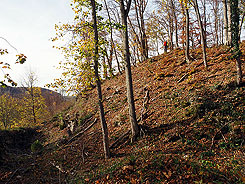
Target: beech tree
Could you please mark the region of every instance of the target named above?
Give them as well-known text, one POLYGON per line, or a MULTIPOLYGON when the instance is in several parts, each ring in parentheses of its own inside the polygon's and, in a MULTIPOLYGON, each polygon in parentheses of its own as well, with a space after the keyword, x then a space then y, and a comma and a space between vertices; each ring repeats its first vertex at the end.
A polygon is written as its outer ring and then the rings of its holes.
POLYGON ((99 48, 98 50, 99 45, 98 32, 97 25, 96 4, 95 0, 90 0, 92 9, 93 28, 94 30, 94 57, 93 55, 94 62, 94 69, 95 77, 97 88, 98 97, 98 101, 100 112, 101 125, 102 129, 103 139, 104 149, 105 157, 106 159, 110 157, 109 147, 108 130, 105 118, 104 109, 102 99, 101 83, 100 78, 98 71, 98 66, 99 52, 98 54, 99 48))
POLYGON ((186 61, 189 65, 190 61, 190 37, 189 34, 190 36, 189 28, 190 30, 189 25, 189 8, 190 6, 187 0, 179 0, 183 9, 184 9, 185 19, 185 55, 186 61))
POLYGON ((159 21, 157 16, 153 11, 149 17, 149 21, 146 22, 147 26, 146 33, 148 37, 148 47, 150 52, 151 50, 151 55, 159 55, 160 53, 160 48, 163 42, 164 42, 164 38, 165 34, 163 33, 162 26, 159 21))
POLYGON ((130 26, 131 29, 135 38, 131 40, 135 43, 130 45, 135 45, 133 44, 137 43, 139 48, 136 49, 139 49, 142 59, 142 61, 148 59, 148 50, 149 52, 148 45, 148 40, 146 35, 145 20, 145 16, 146 10, 148 3, 148 1, 144 0, 134 0, 134 9, 135 11, 134 18, 130 18, 130 15, 128 18, 130 26), (135 23, 133 24, 132 22, 134 21, 135 23))
POLYGON ((240 37, 239 36, 239 28, 238 30, 239 24, 239 15, 238 0, 230 0, 231 19, 231 26, 230 24, 231 29, 232 41, 233 53, 233 58, 237 59, 236 60, 237 77, 236 81, 237 85, 241 85, 242 81, 242 77, 241 62, 240 58, 241 52, 239 46, 240 37))
POLYGON ((106 26, 106 22, 102 22, 103 18, 97 16, 97 11, 101 10, 101 5, 94 0, 73 0, 73 9, 75 13, 74 24, 64 24, 60 26, 56 26, 57 33, 57 37, 53 38, 53 42, 59 39, 62 39, 67 36, 70 41, 66 46, 60 47, 68 60, 61 67, 65 70, 62 76, 66 78, 57 79, 55 83, 49 86, 63 86, 65 85, 68 90, 76 93, 76 94, 84 92, 89 89, 91 89, 95 84, 97 88, 98 98, 98 104, 100 111, 100 116, 103 138, 105 158, 110 158, 109 146, 109 142, 107 126, 104 113, 103 101, 101 87, 101 76, 99 73, 99 67, 102 63, 99 64, 100 61, 104 59, 106 50, 107 43, 104 36, 104 27, 106 26))
POLYGON ((171 7, 173 19, 174 19, 175 35, 176 48, 177 48, 179 47, 179 43, 178 39, 179 41, 178 36, 178 17, 176 9, 177 9, 176 5, 174 0, 172 0, 170 1, 171 5, 170 7, 171 7))
POLYGON ((29 127, 40 125, 42 120, 46 119, 43 117, 48 117, 48 113, 47 108, 44 97, 42 95, 41 88, 35 86, 37 81, 37 77, 35 73, 31 71, 30 70, 23 82, 22 85, 25 91, 25 93, 22 102, 22 123, 20 123, 24 126, 31 126, 29 127))
POLYGON ((195 11, 198 21, 200 32, 201 37, 201 41, 203 53, 203 58, 204 66, 207 67, 207 60, 206 47, 207 45, 205 35, 205 31, 203 27, 203 24, 201 18, 199 9, 198 5, 197 0, 193 0, 193 4, 195 11))
POLYGON ((229 25, 228 22, 227 5, 227 0, 223 0, 222 3, 223 1, 223 17, 224 31, 224 43, 225 45, 229 45, 228 29, 229 28, 228 25, 229 25))
POLYGON ((124 0, 121 0, 119 1, 120 5, 121 17, 123 29, 123 45, 124 47, 123 56, 125 63, 126 78, 127 96, 129 108, 129 117, 131 125, 132 137, 132 141, 135 141, 136 138, 139 134, 139 128, 136 117, 135 106, 134 100, 133 87, 132 76, 130 58, 129 43, 128 34, 127 19, 130 9, 131 4, 131 0, 126 1, 126 7, 124 0))
MULTIPOLYGON (((211 8, 212 6, 211 10, 213 14, 213 21, 214 19, 213 24, 214 30, 212 36, 213 34, 213 38, 214 44, 218 46, 220 41, 219 30, 221 29, 220 22, 221 17, 220 16, 220 10, 219 3, 220 5, 220 0, 211 0, 210 3, 211 8)), ((207 41, 207 38, 206 39, 207 41)))

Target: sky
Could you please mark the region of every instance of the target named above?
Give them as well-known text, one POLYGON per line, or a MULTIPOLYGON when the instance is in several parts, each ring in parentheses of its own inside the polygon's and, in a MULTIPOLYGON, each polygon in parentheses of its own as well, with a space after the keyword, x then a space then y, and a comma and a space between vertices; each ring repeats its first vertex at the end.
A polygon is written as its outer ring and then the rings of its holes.
MULTIPOLYGON (((54 26, 60 22, 65 23, 72 22, 73 18, 73 12, 70 6, 70 0, 1 0, 0 7, 0 37, 7 39, 10 44, 16 48, 18 52, 9 46, 6 41, 0 38, 0 48, 8 49, 9 54, 0 57, 0 61, 11 63, 12 70, 4 72, 6 73, 10 73, 13 80, 18 83, 18 87, 31 69, 38 77, 38 86, 42 87, 46 84, 53 82, 54 78, 59 78, 62 71, 55 69, 60 65, 58 64, 63 58, 62 53, 58 50, 51 47, 55 44, 50 39, 55 36, 55 31, 54 26), (26 63, 22 65, 18 64, 14 64, 16 61, 16 56, 18 53, 22 53, 26 55, 27 59, 26 63)), ((0 81, 3 75, 0 69, 0 81)))

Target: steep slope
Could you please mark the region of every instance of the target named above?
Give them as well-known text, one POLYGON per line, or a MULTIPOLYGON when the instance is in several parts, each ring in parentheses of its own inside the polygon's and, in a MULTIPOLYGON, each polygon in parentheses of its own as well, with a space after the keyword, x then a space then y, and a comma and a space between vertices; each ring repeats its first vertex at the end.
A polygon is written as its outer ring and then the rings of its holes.
MULTIPOLYGON (((208 69, 204 68, 200 48, 192 52, 193 61, 188 66, 184 61, 184 50, 177 50, 150 59, 133 68, 133 74, 135 98, 138 119, 141 126, 141 136, 135 143, 131 144, 127 133, 130 127, 128 120, 128 112, 126 96, 125 75, 118 75, 111 79, 104 81, 102 87, 106 117, 108 125, 112 156, 110 160, 104 160, 99 120, 95 89, 80 96, 74 105, 48 123, 40 130, 46 137, 41 139, 46 148, 41 155, 36 155, 36 163, 29 165, 30 169, 24 173, 20 172, 11 177, 9 183, 31 183, 34 179, 38 183, 234 183, 242 183, 244 179, 244 125, 245 119, 244 114, 244 86, 238 87, 234 84, 236 74, 234 61, 230 59, 230 55, 226 48, 222 47, 208 48, 208 69), (64 127, 71 122, 77 122, 79 126, 73 135, 69 135, 68 127, 64 127), (93 126, 84 132, 89 125, 93 126), (120 137, 125 134, 125 136, 117 142, 120 137)), ((244 43, 242 47, 243 56, 242 61, 244 70, 244 43)), ((6 181, 12 175, 1 180, 6 181)))

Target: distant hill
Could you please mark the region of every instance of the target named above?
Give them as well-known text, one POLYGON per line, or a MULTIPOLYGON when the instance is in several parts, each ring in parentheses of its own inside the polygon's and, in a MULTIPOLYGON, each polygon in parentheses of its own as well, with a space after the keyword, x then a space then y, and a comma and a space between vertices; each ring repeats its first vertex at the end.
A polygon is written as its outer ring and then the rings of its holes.
MULTIPOLYGON (((9 86, 5 87, 0 87, 0 95, 8 93, 10 95, 14 97, 18 97, 18 96, 23 94, 25 91, 24 87, 14 87, 9 86)), ((51 94, 58 97, 58 96, 61 97, 62 97, 62 95, 56 92, 45 88, 41 88, 42 92, 43 95, 50 94, 51 94)))
MULTIPOLYGON (((14 87, 8 86, 6 87, 0 87, 0 95, 8 93, 9 94, 14 97, 19 97, 21 94, 22 96, 25 90, 24 87, 14 87)), ((42 94, 42 95, 46 96, 49 95, 54 96, 58 98, 61 98, 65 100, 71 100, 75 97, 68 96, 64 96, 59 93, 45 88, 41 88, 42 94)))
POLYGON ((7 93, 11 95, 12 96, 18 96, 22 94, 23 92, 23 88, 21 87, 12 87, 8 86, 6 87, 0 87, 0 95, 6 94, 7 93))
MULTIPOLYGON (((41 88, 42 95, 45 99, 45 102, 48 108, 51 115, 55 113, 57 109, 58 109, 62 106, 63 102, 73 100, 69 97, 63 96, 61 94, 51 90, 43 88, 41 88)), ((5 87, 0 87, 0 96, 4 94, 8 94, 15 98, 20 98, 20 99, 25 95, 25 91, 24 87, 14 87, 9 86, 5 87)))

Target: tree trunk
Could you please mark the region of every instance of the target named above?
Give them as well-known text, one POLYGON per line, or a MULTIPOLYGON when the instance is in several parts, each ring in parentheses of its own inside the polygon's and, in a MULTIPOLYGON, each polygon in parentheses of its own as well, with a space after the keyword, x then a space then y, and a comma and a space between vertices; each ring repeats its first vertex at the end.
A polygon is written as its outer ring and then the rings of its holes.
POLYGON ((122 73, 119 60, 117 54, 116 48, 114 46, 114 51, 117 64, 117 67, 120 74, 122 74, 122 73))
POLYGON ((231 46, 230 45, 232 44, 232 40, 231 25, 231 16, 232 14, 231 13, 230 0, 227 0, 227 16, 228 20, 227 18, 228 22, 228 40, 227 45, 231 46))
POLYGON ((240 58, 241 52, 239 46, 239 39, 240 41, 239 34, 239 28, 238 30, 239 24, 239 13, 238 4, 238 0, 230 0, 231 19, 231 26, 232 42, 233 52, 233 56, 236 60, 237 77, 236 81, 237 85, 241 85, 242 81, 242 77, 241 62, 240 58))
POLYGON ((203 54, 203 58, 204 66, 207 67, 207 61, 206 57, 207 59, 206 52, 206 44, 205 35, 202 22, 201 19, 201 18, 198 6, 197 0, 192 1, 194 2, 194 6, 198 21, 200 29, 201 38, 202 46, 203 54))
POLYGON ((186 29, 185 27, 186 31, 185 30, 186 34, 186 46, 185 51, 186 61, 189 65, 190 62, 189 57, 190 59, 189 53, 189 49, 190 51, 189 46, 190 48, 189 43, 190 42, 189 35, 189 11, 187 7, 185 7, 186 21, 186 29))
POLYGON ((241 61, 239 56, 237 59, 236 57, 236 62, 237 76, 236 82, 239 87, 242 83, 242 76, 241 61))
POLYGON ((148 48, 147 37, 145 32, 145 28, 143 16, 142 15, 141 21, 141 25, 142 35, 142 39, 143 53, 144 60, 148 59, 148 48))
MULTIPOLYGON (((113 54, 115 47, 113 36, 113 32, 111 18, 107 4, 106 0, 104 0, 105 6, 107 13, 110 24, 109 27, 110 25, 110 31, 111 45, 110 54, 108 62, 109 66, 110 77, 113 77, 114 76, 112 66, 113 54)), ((119 67, 119 71, 120 73, 120 69, 119 67)))
POLYGON ((214 20, 215 38, 214 36, 215 40, 215 42, 214 40, 216 46, 218 46, 219 42, 219 24, 218 9, 219 11, 218 6, 218 0, 214 0, 213 3, 214 20))
POLYGON ((131 124, 132 137, 132 141, 136 141, 135 140, 139 133, 139 128, 137 122, 135 110, 134 98, 133 91, 132 77, 130 59, 129 44, 128 37, 127 22, 127 18, 129 10, 131 4, 131 0, 128 1, 127 7, 125 10, 124 4, 124 0, 120 0, 120 8, 121 12, 122 26, 124 27, 123 31, 123 35, 124 53, 124 58, 126 66, 125 65, 126 77, 127 96, 129 108, 129 117, 131 124))
MULTIPOLYGON (((108 77, 108 75, 107 68, 108 70, 105 57, 104 55, 102 60, 103 72, 103 76, 106 80, 108 77)), ((106 52, 107 52, 107 51, 106 50, 106 52)))
POLYGON ((173 20, 171 17, 169 20, 169 40, 170 38, 169 43, 169 47, 172 52, 173 49, 173 31, 174 33, 173 28, 173 20))
POLYGON ((32 108, 33 122, 35 126, 37 122, 36 118, 35 105, 35 99, 34 95, 33 86, 30 86, 30 92, 32 103, 32 108))
MULTIPOLYGON (((140 38, 139 36, 136 32, 135 27, 132 23, 131 19, 128 16, 129 25, 132 30, 133 34, 135 37, 136 44, 137 43, 139 43, 135 45, 137 45, 137 54, 139 62, 143 62, 146 58, 144 58, 144 54, 143 52, 144 50, 142 44, 142 33, 140 30, 140 38), (141 57, 139 57, 138 51, 140 51, 141 57), (144 59, 141 59, 142 58, 144 59)), ((137 9, 136 10, 136 14, 138 25, 140 25, 138 16, 137 9)))
POLYGON ((148 59, 148 50, 147 39, 145 31, 144 14, 146 4, 141 0, 140 1, 140 3, 138 0, 134 0, 135 4, 136 17, 139 29, 140 35, 140 43, 139 43, 141 47, 141 53, 143 57, 143 61, 144 60, 148 59))
POLYGON ((207 26, 206 11, 206 0, 204 0, 203 3, 203 15, 204 13, 203 18, 204 26, 203 24, 204 35, 204 39, 206 42, 207 38, 207 26))
MULTIPOLYGON (((175 11, 174 12, 175 26, 175 33, 176 47, 177 49, 179 47, 178 34, 178 21, 177 16, 175 11)), ((175 7, 173 3, 173 5, 174 11, 175 9, 175 7)))
POLYGON ((95 0, 91 0, 92 12, 93 23, 94 33, 95 48, 94 49, 94 69, 96 81, 98 97, 98 102, 100 111, 101 127, 102 127, 103 141, 105 157, 106 159, 110 157, 109 145, 108 132, 107 126, 104 113, 104 109, 102 101, 102 97, 101 84, 100 78, 98 72, 98 35, 97 24, 96 9, 95 0))
POLYGON ((223 15, 224 19, 223 17, 224 22, 223 20, 224 24, 224 43, 225 45, 229 45, 228 32, 228 22, 227 7, 227 0, 223 0, 223 15))
POLYGON ((240 24, 239 29, 239 40, 241 35, 242 26, 244 22, 245 14, 245 12, 243 12, 243 13, 240 24))

